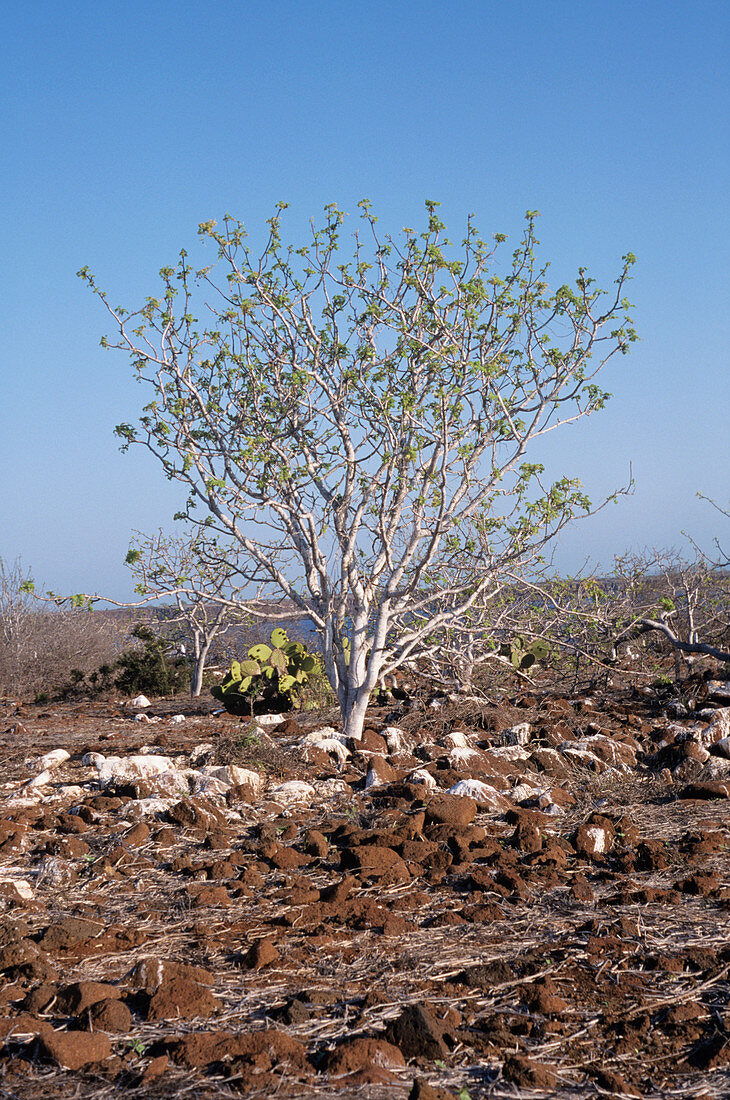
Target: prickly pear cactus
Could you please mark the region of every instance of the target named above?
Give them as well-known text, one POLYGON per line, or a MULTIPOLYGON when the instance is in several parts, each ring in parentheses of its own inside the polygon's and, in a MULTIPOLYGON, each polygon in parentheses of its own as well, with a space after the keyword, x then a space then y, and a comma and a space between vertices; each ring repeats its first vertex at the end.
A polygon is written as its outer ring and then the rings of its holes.
POLYGON ((511 641, 500 645, 499 653, 509 659, 516 670, 523 671, 535 664, 546 660, 549 655, 549 646, 544 641, 537 639, 528 644, 527 640, 521 635, 516 635, 511 641))
POLYGON ((295 689, 306 683, 308 676, 317 668, 317 660, 302 643, 290 642, 285 629, 277 628, 272 631, 269 644, 257 643, 250 648, 246 660, 232 662, 230 671, 221 683, 211 689, 212 695, 221 702, 229 713, 240 715, 251 714, 256 703, 273 710, 286 710, 295 705, 295 689))

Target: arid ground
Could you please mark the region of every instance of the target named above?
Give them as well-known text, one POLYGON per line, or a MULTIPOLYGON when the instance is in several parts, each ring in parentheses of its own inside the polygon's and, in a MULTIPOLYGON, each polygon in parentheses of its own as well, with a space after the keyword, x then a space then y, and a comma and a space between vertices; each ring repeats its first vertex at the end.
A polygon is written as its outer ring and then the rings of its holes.
POLYGON ((721 692, 698 675, 678 704, 650 687, 625 686, 569 697, 554 688, 511 684, 490 702, 392 704, 371 710, 364 739, 358 746, 338 740, 336 714, 299 713, 267 727, 215 713, 213 700, 157 699, 142 713, 116 699, 31 706, 5 700, 1 720, 3 772, 0 794, 0 1097, 298 1097, 427 1098, 640 1096, 644 1098, 730 1096, 730 861, 730 713, 721 692), (43 762, 39 758, 59 748, 70 755, 43 762))

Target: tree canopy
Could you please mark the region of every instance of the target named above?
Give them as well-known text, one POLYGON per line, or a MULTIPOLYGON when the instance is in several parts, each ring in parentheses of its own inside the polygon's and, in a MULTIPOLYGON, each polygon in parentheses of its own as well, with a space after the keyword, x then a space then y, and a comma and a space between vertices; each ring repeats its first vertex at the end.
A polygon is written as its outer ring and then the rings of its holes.
POLYGON ((186 486, 187 503, 179 518, 205 529, 221 548, 236 547, 236 585, 261 596, 276 591, 292 600, 320 631, 327 674, 339 698, 346 731, 359 737, 368 697, 380 676, 416 655, 421 644, 455 623, 539 554, 569 520, 592 507, 579 481, 567 476, 546 482, 534 445, 546 434, 600 410, 609 396, 596 381, 602 366, 636 339, 625 290, 634 256, 625 255, 611 292, 603 292, 581 267, 573 284, 549 289, 545 267, 536 259, 535 213, 528 212, 522 240, 503 264, 503 234, 484 241, 470 216, 458 250, 448 240, 435 202, 427 202, 424 231, 405 228, 397 238, 381 236, 369 202, 361 202, 359 225, 347 247, 341 238, 346 215, 332 204, 302 247, 282 242, 283 203, 271 219, 264 249, 254 255, 242 224, 230 217, 201 224, 199 234, 217 250, 216 263, 196 271, 183 250, 176 266, 161 269, 161 291, 132 312, 113 307, 87 268, 80 272, 115 320, 116 335, 101 342, 129 353, 136 376, 152 389, 138 423, 117 426, 123 445, 141 444, 158 459, 166 475, 186 486))

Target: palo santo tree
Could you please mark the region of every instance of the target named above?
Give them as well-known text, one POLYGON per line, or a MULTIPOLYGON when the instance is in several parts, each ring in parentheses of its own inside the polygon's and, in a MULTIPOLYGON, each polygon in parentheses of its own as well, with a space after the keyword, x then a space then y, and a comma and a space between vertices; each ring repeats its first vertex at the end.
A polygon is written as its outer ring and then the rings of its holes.
POLYGON ((292 601, 319 630, 326 671, 339 700, 345 733, 360 737, 368 699, 379 678, 413 656, 422 641, 455 622, 520 565, 535 557, 572 517, 591 508, 579 482, 567 476, 545 485, 535 446, 545 434, 599 410, 609 396, 595 382, 602 365, 636 339, 624 290, 634 256, 626 254, 613 291, 606 295, 580 267, 575 284, 551 291, 535 255, 535 214, 528 213, 523 237, 504 269, 495 255, 505 236, 485 242, 470 217, 460 250, 453 250, 434 202, 426 202, 427 222, 422 234, 406 227, 398 238, 381 237, 369 203, 360 203, 361 226, 346 254, 340 238, 345 215, 332 204, 303 247, 285 246, 280 233, 284 203, 276 208, 262 252, 254 255, 242 225, 230 217, 200 225, 200 236, 217 249, 217 263, 196 273, 183 250, 176 269, 162 268, 162 290, 133 313, 114 308, 87 268, 80 273, 114 318, 118 335, 101 343, 128 352, 137 377, 153 391, 138 424, 117 427, 124 446, 141 443, 158 459, 167 477, 182 482, 189 494, 184 517, 242 552, 239 581, 261 594, 276 592, 292 601))

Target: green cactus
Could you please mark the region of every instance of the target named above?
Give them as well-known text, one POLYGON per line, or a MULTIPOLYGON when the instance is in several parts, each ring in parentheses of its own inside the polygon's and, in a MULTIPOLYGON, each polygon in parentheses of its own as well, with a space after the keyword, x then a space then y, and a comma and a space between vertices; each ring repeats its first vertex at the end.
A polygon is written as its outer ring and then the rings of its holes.
POLYGON ((549 646, 544 641, 537 639, 528 644, 527 640, 521 635, 515 635, 513 639, 509 642, 502 643, 499 648, 499 653, 509 659, 516 670, 523 671, 529 668, 536 663, 545 661, 550 653, 549 646))
POLYGON ((261 704, 271 710, 287 710, 296 704, 296 689, 306 683, 309 675, 317 669, 317 658, 310 654, 302 643, 289 641, 286 631, 280 627, 272 631, 269 645, 259 642, 249 649, 247 657, 240 661, 233 661, 229 672, 220 685, 211 688, 212 695, 223 704, 228 712, 237 715, 252 714, 254 705, 261 704))

